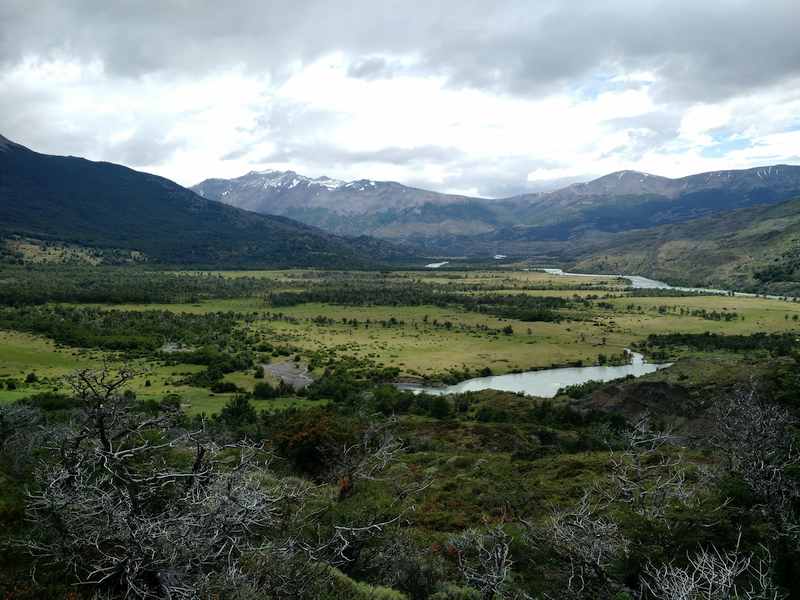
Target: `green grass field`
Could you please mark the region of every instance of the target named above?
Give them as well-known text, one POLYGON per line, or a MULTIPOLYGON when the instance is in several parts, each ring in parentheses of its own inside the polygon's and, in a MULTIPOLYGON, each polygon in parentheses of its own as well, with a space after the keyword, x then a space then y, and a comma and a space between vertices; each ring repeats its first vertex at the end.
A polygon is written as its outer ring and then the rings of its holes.
MULTIPOLYGON (((332 357, 349 355, 371 360, 380 365, 398 367, 403 375, 431 375, 454 369, 490 367, 494 373, 540 368, 575 361, 594 364, 599 354, 614 355, 650 334, 678 332, 736 334, 800 330, 800 303, 756 298, 709 296, 685 297, 619 297, 623 290, 614 278, 571 278, 526 271, 441 272, 404 272, 387 275, 393 280, 468 285, 498 293, 523 293, 540 296, 601 295, 612 308, 594 307, 567 311, 571 318, 559 323, 527 323, 454 308, 427 306, 344 306, 312 303, 273 309, 261 297, 209 300, 191 304, 124 304, 105 307, 120 310, 162 310, 191 313, 229 311, 247 313, 281 312, 294 321, 257 320, 248 326, 259 339, 300 349, 303 353, 320 352, 332 357), (699 310, 738 314, 735 320, 717 321, 690 314, 699 310), (319 325, 312 320, 320 315, 336 322, 319 325), (384 327, 379 323, 394 318, 400 324, 384 327), (340 322, 356 318, 362 324, 356 327, 340 322), (509 324, 514 331, 510 336, 499 331, 509 324), (584 289, 588 284, 599 289, 584 289), (362 323, 372 321, 368 329, 362 323)), ((13 378, 22 382, 27 374, 34 371, 43 382, 9 390, 0 385, 0 402, 8 402, 42 390, 62 387, 59 379, 72 370, 118 360, 117 356, 74 348, 59 348, 47 339, 11 331, 0 331, 0 378, 13 378)), ((138 397, 158 399, 169 393, 180 394, 189 413, 215 412, 231 394, 214 394, 206 389, 179 385, 179 379, 202 368, 196 365, 163 366, 152 361, 137 365, 148 372, 132 385, 138 397)), ((301 289, 305 281, 326 278, 325 272, 292 270, 216 272, 226 277, 259 277, 274 280, 279 289, 301 289)), ((251 371, 228 374, 225 379, 249 391, 257 382, 251 371)), ((272 403, 276 410, 289 402, 280 400, 272 403)), ((353 277, 372 277, 376 275, 355 273, 353 277)))

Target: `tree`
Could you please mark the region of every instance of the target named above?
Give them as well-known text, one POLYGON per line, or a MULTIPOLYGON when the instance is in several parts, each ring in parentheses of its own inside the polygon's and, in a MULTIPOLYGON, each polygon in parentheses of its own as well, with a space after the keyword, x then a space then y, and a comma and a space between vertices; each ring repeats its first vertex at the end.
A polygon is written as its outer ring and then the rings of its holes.
POLYGON ((253 444, 217 445, 201 432, 179 432, 175 412, 164 412, 152 418, 132 409, 131 400, 120 391, 136 373, 126 368, 117 372, 106 369, 78 371, 70 382, 81 403, 79 418, 50 450, 50 456, 38 472, 39 486, 29 497, 28 510, 37 528, 25 545, 37 558, 57 562, 82 582, 129 598, 195 598, 217 586, 238 586, 244 577, 243 559, 257 548, 256 537, 273 538, 272 546, 277 552, 295 506, 308 494, 309 485, 277 479, 265 480, 270 455, 253 444))
POLYGON ((759 395, 757 389, 752 385, 747 389, 738 390, 728 401, 717 406, 714 415, 718 427, 713 441, 723 454, 727 471, 739 477, 759 500, 763 514, 769 518, 779 533, 792 539, 796 547, 800 547, 800 519, 796 507, 800 499, 800 487, 795 473, 800 463, 800 454, 794 440, 792 429, 798 422, 783 406, 768 402, 759 395))
POLYGON ((644 414, 634 425, 623 432, 623 449, 612 454, 611 463, 611 488, 604 491, 609 502, 619 502, 628 505, 633 512, 648 519, 658 519, 666 522, 665 515, 668 508, 674 504, 687 504, 692 494, 686 482, 682 454, 675 447, 678 438, 669 431, 659 431, 652 428, 649 416, 644 414))
POLYGON ((688 558, 688 564, 679 567, 673 563, 660 566, 647 565, 642 581, 643 597, 658 600, 779 600, 786 597, 773 583, 771 574, 772 568, 771 559, 767 553, 766 558, 758 559, 752 554, 741 554, 738 545, 735 549, 725 552, 719 550, 712 545, 709 549, 703 549, 688 558))
POLYGON ((499 525, 486 532, 470 528, 459 534, 450 538, 449 543, 457 558, 459 571, 467 584, 480 592, 483 600, 490 600, 496 597, 504 598, 510 587, 510 580, 513 563, 510 553, 511 539, 499 525))
POLYGON ((601 591, 605 591, 610 580, 608 570, 613 562, 627 555, 629 543, 622 534, 617 524, 611 520, 600 515, 601 507, 593 503, 589 493, 585 493, 576 507, 564 510, 554 510, 543 526, 536 527, 524 521, 527 528, 526 539, 531 545, 549 550, 555 553, 563 563, 569 565, 569 573, 567 577, 567 591, 571 598, 596 598, 601 591))

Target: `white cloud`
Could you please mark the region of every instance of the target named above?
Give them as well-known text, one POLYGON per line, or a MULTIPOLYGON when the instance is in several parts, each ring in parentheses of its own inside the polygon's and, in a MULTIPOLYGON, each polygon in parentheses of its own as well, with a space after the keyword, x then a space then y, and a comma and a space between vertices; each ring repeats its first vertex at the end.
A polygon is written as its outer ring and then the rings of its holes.
POLYGON ((577 94, 563 88, 530 96, 509 94, 490 88, 456 87, 444 76, 417 70, 421 58, 413 54, 371 54, 366 68, 359 57, 336 52, 309 63, 293 62, 280 80, 241 66, 221 68, 197 77, 152 74, 122 79, 107 72, 100 61, 26 60, 0 74, 0 94, 17 108, 0 119, 4 134, 40 151, 114 161, 167 176, 187 186, 208 177, 234 177, 252 169, 277 168, 344 179, 390 179, 444 191, 499 195, 553 179, 572 179, 623 169, 636 169, 674 177, 705 170, 797 161, 800 123, 800 86, 777 86, 709 103, 673 102, 656 93, 661 82, 656 71, 621 71, 611 78, 587 77, 577 94), (591 94, 584 93, 590 83, 598 88, 591 94))

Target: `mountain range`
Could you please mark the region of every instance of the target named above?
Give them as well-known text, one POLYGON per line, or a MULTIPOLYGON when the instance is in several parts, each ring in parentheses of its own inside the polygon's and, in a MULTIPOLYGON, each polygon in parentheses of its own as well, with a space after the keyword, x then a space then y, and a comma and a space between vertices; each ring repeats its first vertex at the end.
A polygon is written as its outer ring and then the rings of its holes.
POLYGON ((0 136, 0 238, 29 239, 50 243, 59 242, 112 251, 134 251, 146 260, 158 263, 189 265, 260 266, 373 266, 400 257, 403 253, 390 244, 366 237, 350 238, 334 235, 284 217, 262 215, 207 199, 167 179, 111 163, 90 161, 82 158, 40 154, 0 136))
POLYGON ((110 163, 38 153, 0 136, 0 258, 19 259, 19 248, 54 244, 91 249, 91 256, 132 257, 158 264, 233 268, 307 266, 354 268, 420 264, 419 256, 465 256, 491 261, 494 254, 527 261, 530 265, 559 266, 580 271, 647 275, 674 283, 800 295, 800 167, 783 165, 734 171, 720 171, 673 179, 632 171, 622 171, 551 192, 492 199, 443 194, 387 182, 367 180, 344 182, 324 177, 312 179, 293 172, 261 171, 230 180, 207 180, 190 190, 169 180, 110 163))
POLYGON ((201 196, 264 214, 282 215, 343 235, 365 234, 388 240, 413 244, 434 253, 449 254, 486 255, 510 245, 507 253, 539 252, 551 242, 566 241, 598 233, 626 231, 685 221, 740 208, 780 202, 800 195, 800 166, 777 165, 759 168, 710 172, 675 179, 634 171, 619 171, 585 183, 572 184, 556 191, 493 199, 444 194, 402 185, 398 183, 367 180, 344 182, 325 177, 309 178, 291 171, 254 171, 234 179, 208 179, 191 188, 201 196))

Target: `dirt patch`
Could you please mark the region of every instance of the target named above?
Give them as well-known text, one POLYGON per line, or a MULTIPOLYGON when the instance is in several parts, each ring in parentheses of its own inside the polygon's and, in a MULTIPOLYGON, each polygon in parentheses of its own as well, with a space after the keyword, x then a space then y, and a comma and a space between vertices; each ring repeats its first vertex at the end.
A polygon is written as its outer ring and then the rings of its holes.
POLYGON ((262 365, 265 374, 271 375, 291 386, 296 390, 304 389, 313 382, 313 378, 308 371, 306 365, 300 363, 290 362, 283 362, 279 363, 272 363, 262 365))

